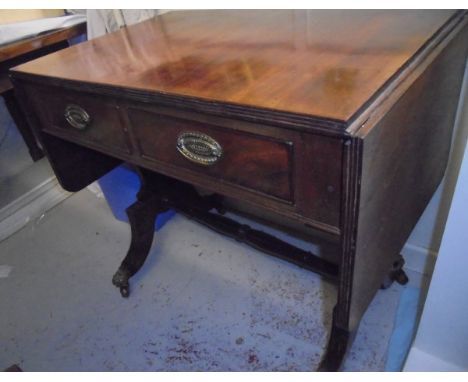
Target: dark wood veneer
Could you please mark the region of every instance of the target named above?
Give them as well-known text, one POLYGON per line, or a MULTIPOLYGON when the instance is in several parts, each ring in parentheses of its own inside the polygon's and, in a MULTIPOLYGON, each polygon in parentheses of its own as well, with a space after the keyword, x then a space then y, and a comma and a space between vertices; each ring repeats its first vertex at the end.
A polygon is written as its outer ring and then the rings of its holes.
POLYGON ((46 87, 39 87, 29 90, 35 94, 33 101, 36 112, 40 119, 43 130, 49 133, 69 137, 70 140, 77 142, 89 143, 113 151, 124 152, 130 154, 131 150, 126 133, 119 114, 119 107, 115 101, 95 94, 86 94, 69 91, 62 91, 57 89, 46 87), (77 129, 67 122, 65 115, 67 105, 77 105, 84 109, 89 115, 91 119, 89 125, 82 130, 77 129))
POLYGON ((128 109, 128 114, 131 125, 131 129, 138 145, 139 152, 145 158, 176 167, 181 167, 197 173, 201 176, 207 176, 263 192, 277 197, 286 201, 293 202, 293 197, 291 180, 293 169, 293 143, 262 136, 233 131, 210 125, 135 109, 128 109), (177 137, 184 132, 195 132, 205 134, 218 141, 224 151, 220 161, 210 166, 203 166, 189 161, 177 152, 177 137))
POLYGON ((129 293, 128 279, 141 267, 148 253, 153 235, 151 221, 161 212, 171 207, 205 225, 266 252, 328 276, 338 284, 338 296, 329 343, 320 370, 337 370, 359 326, 359 322, 377 290, 389 280, 406 281, 399 252, 442 177, 445 169, 468 45, 466 11, 290 12, 202 12, 169 14, 16 68, 12 74, 16 89, 62 185, 69 190, 78 191, 123 161, 137 165, 143 184, 136 203, 128 210, 133 234, 131 247, 113 281, 125 296, 129 293), (328 259, 320 258, 221 216, 226 209, 234 209, 286 227, 307 236, 320 230, 335 253, 328 259), (183 131, 198 131, 214 137, 225 148, 225 157, 212 167, 201 167, 180 156, 175 146, 178 135, 183 131), (88 130, 76 131, 67 126, 62 112, 68 102, 80 103, 94 118, 88 130))
POLYGON ((359 229, 356 235, 356 261, 352 287, 354 296, 350 313, 350 327, 357 327, 361 317, 374 295, 384 276, 400 251, 443 177, 447 163, 452 135, 452 130, 461 87, 468 48, 468 30, 466 26, 464 32, 456 36, 376 125, 363 136, 362 165, 358 225, 359 229))
POLYGON ((345 122, 433 36, 455 14, 453 10, 421 11, 410 10, 392 11, 342 11, 240 10, 236 11, 217 11, 173 12, 76 46, 59 53, 23 65, 19 68, 22 72, 91 84, 103 85, 162 94, 183 100, 192 97, 207 105, 213 102, 223 105, 244 105, 257 109, 273 110, 345 122))

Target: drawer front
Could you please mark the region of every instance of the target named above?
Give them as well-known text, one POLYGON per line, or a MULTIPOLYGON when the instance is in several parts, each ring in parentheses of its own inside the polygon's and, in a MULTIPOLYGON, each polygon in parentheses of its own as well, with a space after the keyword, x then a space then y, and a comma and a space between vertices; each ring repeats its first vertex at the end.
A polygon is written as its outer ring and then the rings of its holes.
POLYGON ((33 101, 41 121, 41 128, 45 131, 77 142, 81 142, 95 146, 129 153, 129 148, 125 131, 120 119, 119 109, 113 102, 102 97, 69 91, 56 90, 52 88, 35 88, 33 101))
POLYGON ((252 190, 290 202, 293 201, 291 179, 292 175, 293 147, 290 142, 250 133, 221 127, 196 121, 191 121, 144 110, 129 108, 128 114, 133 133, 138 147, 143 158, 176 168, 180 168, 194 172, 203 177, 210 177, 222 182, 226 182, 252 190))
POLYGON ((251 205, 270 210, 301 221, 305 224, 334 233, 339 233, 341 192, 342 139, 292 131, 274 127, 211 116, 154 105, 138 104, 77 91, 35 85, 27 87, 29 97, 40 120, 39 128, 57 137, 83 145, 137 165, 168 175, 208 190, 244 201, 251 205))

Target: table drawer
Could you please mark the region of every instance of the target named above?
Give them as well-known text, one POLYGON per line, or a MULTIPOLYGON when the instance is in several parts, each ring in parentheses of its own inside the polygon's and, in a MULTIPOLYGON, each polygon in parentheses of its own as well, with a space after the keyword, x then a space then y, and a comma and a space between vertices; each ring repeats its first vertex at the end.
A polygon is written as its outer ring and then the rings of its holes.
POLYGON ((77 91, 34 85, 27 90, 40 121, 39 128, 60 138, 80 144, 126 161, 187 182, 206 190, 223 194, 301 221, 305 224, 336 233, 340 223, 342 140, 338 138, 286 130, 270 126, 216 117, 153 105, 143 105, 77 91), (66 108, 70 105, 75 105, 78 109, 66 108))
POLYGON ((41 128, 45 131, 79 142, 128 153, 130 152, 125 130, 121 122, 118 106, 110 100, 89 94, 70 91, 63 91, 50 88, 35 88, 33 100, 41 121, 41 128))
POLYGON ((196 173, 203 177, 209 177, 221 182, 226 182, 272 196, 290 202, 294 201, 291 182, 293 157, 293 145, 289 141, 218 126, 211 124, 164 115, 159 113, 140 109, 128 108, 128 114, 133 134, 142 157, 148 160, 158 162, 164 165, 186 170, 196 173))

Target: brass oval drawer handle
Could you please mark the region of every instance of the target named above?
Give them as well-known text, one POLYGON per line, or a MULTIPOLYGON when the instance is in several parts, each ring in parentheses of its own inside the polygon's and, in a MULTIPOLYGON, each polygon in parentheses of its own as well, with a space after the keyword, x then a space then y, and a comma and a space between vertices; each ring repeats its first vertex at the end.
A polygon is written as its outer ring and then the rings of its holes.
POLYGON ((70 104, 66 106, 64 114, 65 118, 70 125, 75 128, 79 130, 84 130, 91 122, 91 118, 89 114, 81 107, 74 104, 70 104))
POLYGON ((198 132, 186 132, 181 134, 180 134, 177 140, 177 149, 184 157, 193 162, 204 166, 212 165, 219 161, 223 154, 223 150, 220 144, 216 140, 209 136, 198 132))

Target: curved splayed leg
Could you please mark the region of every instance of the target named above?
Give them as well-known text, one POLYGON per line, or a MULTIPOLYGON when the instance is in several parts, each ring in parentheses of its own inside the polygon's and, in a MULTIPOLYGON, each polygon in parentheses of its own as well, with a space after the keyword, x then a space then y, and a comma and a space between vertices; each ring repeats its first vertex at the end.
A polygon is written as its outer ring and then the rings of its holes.
POLYGON ((128 297, 130 293, 129 279, 138 272, 143 265, 149 253, 152 243, 154 235, 154 223, 156 218, 159 213, 167 211, 167 208, 163 206, 160 200, 156 195, 152 195, 141 190, 138 195, 138 200, 126 210, 131 228, 131 244, 126 256, 117 271, 113 276, 112 283, 119 288, 122 297, 128 297))

